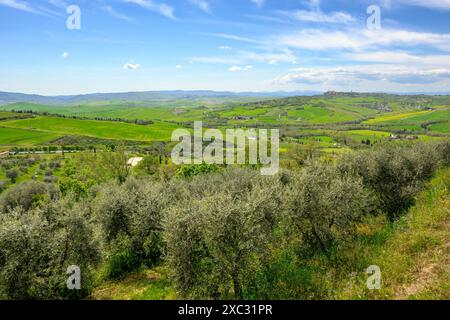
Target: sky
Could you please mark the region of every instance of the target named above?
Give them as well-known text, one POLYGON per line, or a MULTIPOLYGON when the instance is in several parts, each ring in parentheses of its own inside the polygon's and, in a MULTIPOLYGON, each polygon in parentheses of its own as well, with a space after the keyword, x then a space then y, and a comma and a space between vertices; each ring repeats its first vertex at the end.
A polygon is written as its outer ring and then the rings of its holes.
POLYGON ((164 90, 269 91, 307 91, 410 92, 450 92, 450 0, 179 0, 0 0, 0 91, 31 93, 50 95, 164 90))

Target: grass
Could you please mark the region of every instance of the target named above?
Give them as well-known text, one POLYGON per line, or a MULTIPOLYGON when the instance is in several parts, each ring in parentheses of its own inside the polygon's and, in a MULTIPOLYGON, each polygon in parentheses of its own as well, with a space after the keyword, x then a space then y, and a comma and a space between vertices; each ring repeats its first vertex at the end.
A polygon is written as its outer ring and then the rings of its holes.
POLYGON ((55 135, 77 135, 108 139, 143 141, 155 141, 170 140, 173 130, 178 128, 178 125, 162 122, 156 122, 151 125, 145 126, 119 122, 69 119, 65 118, 39 116, 34 118, 2 122, 3 126, 11 128, 34 130, 32 132, 37 134, 42 133, 51 133, 55 135))
POLYGON ((448 270, 450 270, 450 169, 446 169, 439 172, 431 182, 428 188, 417 196, 416 204, 403 219, 393 224, 374 223, 375 226, 364 226, 368 230, 368 236, 362 237, 353 249, 360 255, 356 260, 364 261, 368 264, 380 266, 382 274, 382 290, 369 291, 365 286, 365 280, 368 276, 361 273, 353 278, 346 275, 337 278, 337 299, 450 299, 450 286, 448 270))
POLYGON ((161 267, 154 270, 144 270, 127 276, 123 279, 118 281, 107 281, 95 289, 90 298, 96 300, 176 300, 176 294, 167 277, 167 271, 161 267))
POLYGON ((20 129, 12 128, 0 127, 0 146, 8 146, 21 147, 37 145, 45 144, 50 142, 60 137, 57 133, 49 132, 44 132, 33 130, 20 129))
POLYGON ((366 124, 376 124, 388 122, 413 118, 419 116, 425 115, 434 112, 430 110, 426 110, 428 111, 424 111, 410 112, 397 114, 387 115, 379 117, 365 121, 366 124))

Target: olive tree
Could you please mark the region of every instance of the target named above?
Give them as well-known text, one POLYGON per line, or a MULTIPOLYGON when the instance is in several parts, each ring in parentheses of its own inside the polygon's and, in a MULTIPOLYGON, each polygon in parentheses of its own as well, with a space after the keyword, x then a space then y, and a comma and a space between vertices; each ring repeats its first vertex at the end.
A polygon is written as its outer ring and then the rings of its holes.
POLYGON ((94 208, 96 220, 100 226, 102 234, 106 246, 111 269, 108 276, 115 277, 122 276, 124 272, 131 271, 143 264, 151 266, 160 260, 162 252, 161 235, 161 213, 170 197, 163 185, 155 182, 146 182, 130 179, 121 185, 114 184, 105 186, 99 191, 94 208))
POLYGON ((256 173, 245 170, 228 170, 223 173, 196 177, 192 182, 184 185, 186 197, 170 207, 164 219, 164 237, 167 247, 167 261, 179 292, 184 296, 198 298, 243 298, 246 287, 252 280, 268 252, 274 229, 279 222, 282 188, 278 177, 261 177, 256 173))
POLYGON ((438 167, 441 161, 435 145, 419 144, 401 146, 395 145, 387 146, 368 152, 361 152, 353 156, 344 157, 338 164, 339 171, 349 173, 355 174, 362 177, 364 185, 375 192, 378 198, 380 210, 387 213, 390 219, 394 220, 413 203, 415 195, 438 167))
POLYGON ((5 211, 11 210, 17 207, 21 207, 26 210, 30 209, 40 203, 46 200, 46 199, 53 200, 57 199, 59 197, 59 193, 55 185, 39 182, 33 181, 29 181, 14 186, 10 188, 3 193, 0 198, 0 211, 7 212, 5 211))
POLYGON ((312 164, 294 176, 287 192, 287 205, 288 209, 287 216, 289 224, 301 237, 302 241, 308 246, 327 252, 336 240, 344 240, 351 236, 356 225, 366 213, 372 212, 374 204, 371 195, 364 186, 361 178, 348 174, 340 174, 332 165, 312 164))
POLYGON ((85 297, 89 292, 92 286, 92 271, 99 261, 99 245, 94 233, 87 208, 80 205, 73 206, 69 201, 58 201, 42 208, 25 211, 22 207, 18 207, 11 211, 0 216, 0 296, 11 299, 60 299, 85 297), (80 290, 68 290, 66 286, 67 274, 67 268, 72 265, 80 266, 82 286, 80 290))

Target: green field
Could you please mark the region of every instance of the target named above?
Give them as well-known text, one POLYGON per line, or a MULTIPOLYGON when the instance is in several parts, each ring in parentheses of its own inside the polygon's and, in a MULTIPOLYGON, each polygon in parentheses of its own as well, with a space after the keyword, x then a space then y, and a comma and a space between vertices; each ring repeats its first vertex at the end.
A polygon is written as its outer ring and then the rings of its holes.
MULTIPOLYGON (((351 94, 326 95, 313 97, 295 97, 272 100, 268 99, 257 102, 235 99, 172 100, 166 99, 147 101, 103 101, 87 102, 75 105, 62 105, 58 106, 26 103, 16 103, 0 107, 0 126, 21 130, 17 131, 3 131, 0 141, 0 146, 9 146, 40 145, 62 136, 80 136, 104 139, 148 142, 153 141, 169 141, 173 130, 180 127, 191 127, 194 121, 201 120, 210 127, 224 129, 231 127, 270 127, 280 128, 286 137, 295 137, 322 136, 320 141, 314 141, 320 148, 334 147, 336 143, 351 143, 355 145, 368 140, 373 143, 388 140, 391 134, 415 135, 424 140, 427 135, 438 134, 445 135, 450 134, 450 96, 404 96, 373 94, 351 94), (146 126, 126 122, 137 120, 152 120, 154 124, 146 126), (57 117, 51 115, 61 115, 68 118, 57 117), (36 112, 32 115, 26 112, 30 111, 36 112), (5 110, 15 110, 15 113, 5 110)), ((301 143, 311 142, 311 138, 302 138, 301 143)))
POLYGON ((44 132, 32 130, 17 129, 13 128, 0 127, 0 146, 29 146, 45 144, 50 142, 61 136, 56 133, 50 132, 44 132))
POLYGON ((144 126, 118 122, 70 119, 54 117, 42 117, 2 122, 3 126, 11 128, 25 129, 32 133, 39 135, 43 133, 49 134, 66 135, 77 135, 108 139, 143 141, 166 140, 170 140, 171 136, 173 130, 179 127, 169 123, 156 122, 152 125, 144 126))

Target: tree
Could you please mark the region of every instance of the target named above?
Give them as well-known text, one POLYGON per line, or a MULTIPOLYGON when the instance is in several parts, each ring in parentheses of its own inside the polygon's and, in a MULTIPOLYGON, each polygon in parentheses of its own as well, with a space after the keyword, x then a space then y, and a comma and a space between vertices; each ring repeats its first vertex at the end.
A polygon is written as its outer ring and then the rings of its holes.
POLYGON ((95 217, 101 228, 103 238, 110 256, 108 277, 118 277, 137 268, 143 264, 151 267, 160 260, 162 254, 161 231, 161 223, 162 211, 167 205, 171 198, 166 186, 156 183, 143 183, 130 179, 121 185, 107 185, 100 191, 94 206, 95 217))
POLYGON ((281 204, 281 184, 278 177, 262 177, 250 171, 241 170, 228 170, 221 174, 198 176, 191 182, 181 185, 180 195, 182 200, 171 207, 164 219, 164 237, 167 247, 167 260, 177 287, 183 296, 197 298, 227 298, 231 296, 241 300, 254 282, 256 273, 269 253, 269 245, 279 218, 278 210, 281 204))
POLYGON ((56 188, 53 184, 48 184, 40 182, 33 181, 29 181, 14 186, 10 188, 3 193, 0 198, 0 211, 6 212, 14 209, 21 206, 24 210, 28 210, 34 207, 47 199, 54 200, 58 198, 59 194, 56 188))
POLYGON ((108 152, 108 151, 102 153, 102 157, 101 162, 111 173, 117 180, 119 184, 123 184, 127 179, 131 171, 131 167, 128 164, 128 157, 125 148, 122 146, 115 148, 108 152))
POLYGON ((336 240, 346 240, 353 232, 357 222, 372 210, 374 203, 370 193, 364 186, 361 178, 348 174, 340 174, 333 166, 318 164, 314 164, 307 167, 300 173, 295 175, 287 193, 288 217, 289 225, 300 235, 303 242, 313 249, 318 249, 324 252, 328 251, 336 240))
POLYGON ((0 216, 0 295, 10 299, 51 299, 82 298, 87 296, 92 287, 92 270, 100 260, 99 244, 95 237, 86 208, 82 205, 73 206, 71 200, 51 203, 45 208, 26 211, 21 208, 17 208, 9 213, 0 216), (82 290, 70 290, 66 289, 67 269, 69 265, 76 265, 80 267, 82 280, 82 290))
POLYGON ((8 170, 6 173, 6 177, 11 180, 12 183, 16 183, 15 182, 19 174, 18 173, 16 170, 8 170))

